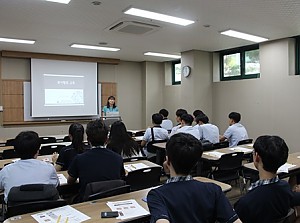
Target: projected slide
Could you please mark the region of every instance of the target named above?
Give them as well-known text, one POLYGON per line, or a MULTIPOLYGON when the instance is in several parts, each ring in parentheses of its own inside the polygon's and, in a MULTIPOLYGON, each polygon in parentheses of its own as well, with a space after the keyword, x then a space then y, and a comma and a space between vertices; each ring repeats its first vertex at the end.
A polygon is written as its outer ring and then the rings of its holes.
POLYGON ((84 106, 84 76, 82 75, 50 74, 44 74, 44 82, 45 90, 44 88, 45 94, 45 101, 44 105, 47 106, 84 106))

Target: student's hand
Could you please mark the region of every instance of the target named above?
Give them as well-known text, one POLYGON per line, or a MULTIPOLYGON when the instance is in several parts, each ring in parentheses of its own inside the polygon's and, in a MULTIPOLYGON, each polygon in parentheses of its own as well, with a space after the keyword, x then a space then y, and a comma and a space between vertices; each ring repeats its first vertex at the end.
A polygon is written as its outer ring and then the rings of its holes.
POLYGON ((164 161, 163 165, 164 171, 166 174, 170 174, 170 170, 167 164, 167 161, 164 161))
POLYGON ((53 152, 52 158, 52 162, 55 164, 58 158, 58 154, 59 155, 56 151, 54 154, 53 152))

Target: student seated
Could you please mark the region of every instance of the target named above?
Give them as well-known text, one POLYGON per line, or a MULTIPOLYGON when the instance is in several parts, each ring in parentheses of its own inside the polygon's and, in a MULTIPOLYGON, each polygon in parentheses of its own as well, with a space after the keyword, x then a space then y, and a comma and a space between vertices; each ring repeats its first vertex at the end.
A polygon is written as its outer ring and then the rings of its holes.
POLYGON ((117 153, 123 157, 123 158, 138 157, 142 156, 142 153, 141 153, 139 144, 127 133, 127 130, 124 123, 120 121, 115 121, 111 126, 108 143, 106 147, 117 153))
POLYGON ((288 156, 288 148, 284 140, 277 136, 270 136, 267 135, 258 137, 254 144, 253 158, 255 166, 259 172, 259 180, 251 185, 247 194, 241 198, 234 206, 237 213, 243 223, 270 223, 275 222, 285 216, 286 216, 290 208, 300 204, 298 196, 300 195, 291 191, 289 184, 285 181, 279 179, 276 173, 280 166, 286 163, 288 156))
POLYGON ((174 135, 179 128, 181 128, 181 124, 182 124, 181 120, 181 116, 184 114, 188 114, 186 110, 184 109, 177 109, 176 114, 176 120, 178 124, 172 128, 170 135, 170 136, 174 135))
POLYGON ((55 167, 56 171, 68 170, 69 167, 71 163, 75 156, 84 152, 88 149, 90 149, 90 146, 86 146, 83 141, 84 131, 84 127, 79 123, 74 123, 70 125, 69 130, 69 137, 71 141, 71 145, 65 147, 60 150, 59 157, 57 153, 53 154, 52 159, 53 163, 55 163, 55 167))
POLYGON ((183 114, 181 117, 181 123, 182 121, 181 127, 176 131, 176 135, 178 133, 187 133, 192 135, 199 140, 200 140, 200 137, 199 130, 193 127, 192 124, 193 120, 193 116, 189 114, 183 114))
POLYGON ((20 156, 21 160, 15 162, 5 166, 0 172, 0 189, 3 190, 4 188, 4 198, 6 202, 7 198, 9 192, 11 188, 15 186, 19 186, 27 184, 52 184, 58 187, 59 181, 55 169, 52 164, 43 161, 37 160, 38 153, 40 146, 40 141, 39 137, 37 133, 33 131, 26 131, 19 133, 15 139, 15 143, 14 146, 16 151, 20 156))
POLYGON ((198 109, 193 112, 193 117, 196 124, 198 124, 196 121, 196 117, 200 115, 204 115, 204 112, 200 110, 198 110, 198 109))
POLYGON ((68 184, 74 184, 79 177, 80 191, 80 196, 79 200, 81 199, 84 193, 86 185, 92 182, 121 179, 125 175, 125 171, 123 165, 123 159, 120 155, 116 153, 111 150, 104 147, 105 142, 107 141, 108 129, 104 124, 102 120, 97 119, 88 123, 86 129, 87 138, 88 142, 92 145, 92 148, 84 153, 77 155, 73 160, 69 168, 68 173, 68 184))
POLYGON ((162 115, 158 114, 160 113, 156 113, 152 115, 152 121, 153 127, 147 128, 144 135, 141 143, 141 147, 142 147, 144 152, 148 159, 149 158, 150 158, 156 155, 157 154, 152 153, 147 151, 147 145, 150 141, 157 140, 167 140, 168 138, 168 131, 165 129, 161 128, 162 118, 163 120, 162 115))
POLYGON ((147 202, 151 215, 151 222, 162 223, 166 222, 179 223, 183 223, 187 222, 191 223, 214 222, 226 222, 230 223, 235 222, 240 222, 237 215, 233 209, 219 186, 212 183, 206 183, 194 180, 189 173, 202 155, 202 147, 201 142, 191 135, 184 133, 178 133, 171 137, 166 146, 167 155, 165 163, 166 171, 170 173, 171 178, 167 180, 166 184, 160 187, 153 189, 148 193, 147 202))
POLYGON ((220 136, 220 140, 221 142, 227 140, 229 141, 229 147, 232 147, 237 146, 238 142, 242 140, 248 139, 248 135, 246 130, 244 126, 243 125, 239 123, 241 119, 241 117, 240 113, 235 112, 231 112, 228 117, 229 117, 229 126, 225 132, 224 135, 220 136))
POLYGON ((201 142, 202 141, 206 140, 214 144, 217 143, 219 143, 219 129, 218 127, 214 125, 209 123, 209 118, 204 114, 200 115, 199 114, 196 118, 196 123, 198 124, 193 127, 199 130, 200 138, 201 142))
POLYGON ((165 109, 161 109, 159 112, 159 115, 160 113, 163 117, 163 118, 162 122, 161 127, 165 129, 169 132, 171 132, 172 128, 173 128, 173 124, 171 120, 167 118, 169 117, 168 116, 169 112, 165 109))

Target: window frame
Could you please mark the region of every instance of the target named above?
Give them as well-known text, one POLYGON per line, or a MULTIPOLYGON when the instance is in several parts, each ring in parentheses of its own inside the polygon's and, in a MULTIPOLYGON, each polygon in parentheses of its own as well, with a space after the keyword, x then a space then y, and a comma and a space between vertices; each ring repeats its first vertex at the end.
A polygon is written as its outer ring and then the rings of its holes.
POLYGON ((300 75, 300 36, 296 36, 295 39, 295 75, 300 75))
POLYGON ((235 48, 222 51, 220 51, 220 80, 223 81, 236 80, 249 79, 258 78, 260 77, 260 73, 246 75, 245 72, 245 54, 247 51, 258 50, 259 50, 259 45, 257 44, 249 46, 235 48), (225 55, 236 54, 236 53, 240 53, 240 67, 241 75, 237 76, 225 77, 224 74, 224 57, 225 55))
POLYGON ((181 81, 175 81, 175 65, 177 64, 181 64, 181 60, 175 60, 177 61, 173 61, 171 62, 172 72, 172 85, 180 85, 181 83, 181 81))

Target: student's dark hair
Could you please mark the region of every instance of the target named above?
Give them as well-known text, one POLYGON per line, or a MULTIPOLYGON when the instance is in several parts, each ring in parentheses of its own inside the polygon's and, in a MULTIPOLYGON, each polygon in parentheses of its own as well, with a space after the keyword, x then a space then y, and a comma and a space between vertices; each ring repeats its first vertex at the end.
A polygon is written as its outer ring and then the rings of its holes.
POLYGON ((85 151, 84 150, 84 144, 83 140, 84 132, 84 127, 79 123, 74 123, 70 125, 69 129, 69 133, 72 137, 72 145, 75 150, 79 152, 85 151))
MULTIPOLYGON (((110 107, 109 100, 111 99, 115 100, 115 97, 113 96, 109 96, 107 100, 107 105, 106 105, 108 109, 110 107)), ((116 106, 115 103, 114 101, 113 108, 117 107, 116 106)))
POLYGON ((233 121, 236 123, 238 123, 241 119, 241 114, 237 112, 232 112, 228 115, 229 119, 235 120, 233 121))
POLYGON ((279 167, 286 163, 287 161, 289 150, 287 145, 283 139, 278 136, 273 136, 265 135, 257 138, 253 146, 254 150, 261 158, 263 165, 264 170, 268 171, 269 172, 276 173, 279 167))
POLYGON ((92 121, 87 124, 86 132, 88 141, 90 142, 92 146, 103 146, 107 140, 108 130, 107 126, 104 124, 102 120, 98 119, 93 121, 92 121))
POLYGON ((202 145, 200 141, 196 138, 190 134, 184 133, 178 133, 173 135, 167 143, 166 148, 168 159, 171 162, 174 169, 177 174, 179 174, 188 175, 197 162, 201 157, 202 153, 202 145))
POLYGON ((204 114, 200 114, 202 115, 198 115, 195 120, 197 124, 201 121, 202 122, 205 124, 207 124, 209 122, 209 118, 204 114))
POLYGON ((107 145, 107 148, 111 149, 115 152, 121 155, 123 155, 127 157, 132 157, 130 156, 138 155, 140 151, 140 148, 137 142, 131 137, 129 135, 126 128, 125 124, 121 121, 116 121, 111 125, 109 137, 109 141, 107 145))
POLYGON ((168 117, 169 113, 166 109, 162 109, 159 111, 159 115, 160 114, 164 117, 168 117))
POLYGON ((152 122, 155 124, 160 125, 162 122, 163 118, 161 114, 157 113, 156 113, 152 115, 152 122))
POLYGON ((14 147, 16 151, 20 156, 21 159, 29 159, 34 158, 34 156, 37 152, 39 149, 41 144, 40 141, 39 136, 36 132, 32 131, 23 131, 16 136, 15 141, 14 147))
POLYGON ((182 120, 188 125, 192 125, 193 121, 194 120, 192 115, 188 114, 184 114, 181 116, 181 120, 182 120))
POLYGON ((199 110, 195 110, 193 113, 193 116, 196 117, 200 115, 204 114, 203 111, 199 110))
POLYGON ((177 109, 176 114, 176 116, 182 118, 180 117, 184 114, 187 114, 187 111, 184 109, 177 109))

